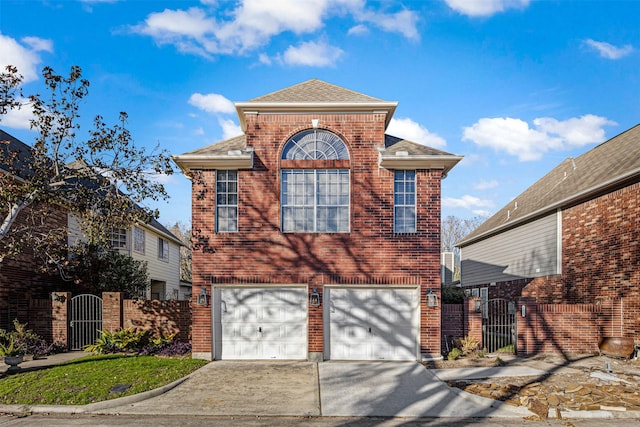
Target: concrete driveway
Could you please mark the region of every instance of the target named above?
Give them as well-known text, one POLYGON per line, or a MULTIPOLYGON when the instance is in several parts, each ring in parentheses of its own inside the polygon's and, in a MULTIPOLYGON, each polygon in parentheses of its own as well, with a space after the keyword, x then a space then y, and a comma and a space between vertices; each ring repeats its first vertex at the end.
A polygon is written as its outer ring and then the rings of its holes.
POLYGON ((183 383, 162 395, 143 401, 96 411, 100 413, 233 416, 240 415, 284 416, 379 416, 424 417, 523 417, 531 414, 525 409, 507 406, 502 403, 472 395, 448 386, 417 362, 265 362, 215 361, 197 371, 183 383))

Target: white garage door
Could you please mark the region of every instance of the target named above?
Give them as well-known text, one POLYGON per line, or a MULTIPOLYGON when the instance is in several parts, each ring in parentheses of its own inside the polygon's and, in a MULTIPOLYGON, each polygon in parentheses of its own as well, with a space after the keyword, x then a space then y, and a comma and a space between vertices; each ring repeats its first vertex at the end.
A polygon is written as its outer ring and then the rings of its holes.
POLYGON ((307 359, 307 292, 306 288, 221 288, 214 291, 214 350, 216 359, 307 359))
POLYGON ((327 358, 337 360, 416 360, 418 351, 418 308, 419 298, 417 289, 356 289, 332 288, 325 291, 325 314, 329 319, 327 358))

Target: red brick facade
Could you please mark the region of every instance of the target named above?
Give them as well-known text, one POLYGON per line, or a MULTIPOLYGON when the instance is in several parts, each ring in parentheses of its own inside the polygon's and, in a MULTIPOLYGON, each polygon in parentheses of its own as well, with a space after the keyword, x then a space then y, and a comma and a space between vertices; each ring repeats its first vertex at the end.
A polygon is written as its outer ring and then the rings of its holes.
MULTIPOLYGON (((211 284, 306 284, 322 293, 324 284, 364 284, 384 287, 398 285, 414 284, 420 287, 420 351, 424 354, 440 354, 440 307, 427 308, 424 301, 429 287, 440 296, 440 182, 443 172, 439 170, 416 170, 417 204, 417 232, 413 234, 394 234, 394 171, 378 167, 378 147, 384 147, 385 114, 247 114, 246 119, 246 145, 254 148, 254 168, 238 172, 239 203, 238 210, 238 233, 215 233, 215 170, 192 170, 193 187, 192 224, 194 232, 193 273, 194 298, 193 325, 193 352, 210 353, 212 348, 211 308, 194 305, 201 286, 211 295, 211 284), (319 128, 335 133, 344 141, 350 152, 348 166, 351 176, 350 233, 280 233, 280 184, 281 152, 284 144, 293 134, 311 128, 311 118, 319 119, 319 128)), ((323 308, 308 307, 308 351, 321 353, 323 349, 323 308)))

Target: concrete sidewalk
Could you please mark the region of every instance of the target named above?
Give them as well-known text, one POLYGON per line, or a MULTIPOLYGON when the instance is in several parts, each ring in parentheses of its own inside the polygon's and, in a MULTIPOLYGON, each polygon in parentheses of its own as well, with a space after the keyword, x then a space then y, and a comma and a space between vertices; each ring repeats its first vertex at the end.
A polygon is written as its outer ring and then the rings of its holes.
MULTIPOLYGON (((72 351, 70 352, 60 353, 33 360, 31 359, 26 360, 19 365, 19 371, 25 371, 49 367, 66 363, 76 359, 90 355, 91 353, 80 351, 72 351)), ((9 370, 9 366, 2 362, 3 358, 0 358, 0 374, 3 374, 9 370)))

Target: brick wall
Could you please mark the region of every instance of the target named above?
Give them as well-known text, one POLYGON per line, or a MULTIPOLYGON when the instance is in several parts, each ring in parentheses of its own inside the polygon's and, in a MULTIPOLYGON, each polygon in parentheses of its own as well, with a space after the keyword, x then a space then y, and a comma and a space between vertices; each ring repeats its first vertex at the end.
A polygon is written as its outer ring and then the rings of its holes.
MULTIPOLYGON (((423 299, 429 287, 440 296, 440 187, 441 171, 417 171, 418 232, 410 235, 393 234, 393 171, 378 168, 378 147, 384 146, 384 114, 327 114, 291 115, 247 115, 247 145, 254 148, 254 169, 239 171, 239 233, 215 233, 215 170, 193 171, 192 224, 196 243, 193 255, 193 280, 194 290, 204 286, 211 295, 211 283, 229 284, 246 283, 294 283, 320 286, 338 276, 342 284, 354 282, 384 285, 412 282, 421 285, 421 352, 440 354, 440 307, 427 309, 423 299), (280 233, 280 151, 288 138, 300 131, 310 128, 312 118, 319 118, 320 127, 340 135, 350 149, 351 191, 351 229, 349 233, 280 233)), ((193 344, 195 352, 211 352, 211 309, 194 309, 193 344)), ((321 352, 322 310, 309 310, 310 351, 321 352)))
POLYGON ((124 300, 123 293, 113 292, 106 292, 102 294, 103 302, 103 329, 114 331, 131 327, 141 330, 150 330, 156 335, 162 333, 166 335, 176 333, 178 341, 189 342, 191 338, 190 330, 191 322, 191 306, 190 301, 181 301, 169 300, 165 301, 153 300, 124 300))
MULTIPOLYGON (((32 299, 46 299, 50 297, 50 292, 57 290, 66 290, 71 284, 61 280, 60 275, 50 275, 42 273, 38 270, 45 262, 39 257, 35 256, 31 248, 25 248, 23 252, 17 256, 4 258, 0 263, 0 328, 11 329, 13 320, 17 319, 22 323, 30 321, 29 302, 32 299)), ((52 228, 66 227, 67 221, 65 211, 56 206, 38 206, 33 208, 28 207, 23 210, 14 224, 13 228, 25 225, 32 209, 36 210, 47 227, 52 228)), ((0 217, 2 217, 3 211, 0 211, 0 217)))
POLYGON ((620 336, 621 316, 624 304, 624 300, 606 300, 598 304, 537 304, 533 298, 522 298, 519 302, 519 308, 524 304, 526 312, 524 317, 518 311, 517 354, 525 356, 540 353, 585 354, 598 354, 598 343, 601 338, 609 336, 620 336))
POLYGON ((452 341, 464 337, 464 317, 463 304, 443 304, 441 312, 442 317, 441 324, 442 343, 441 350, 442 354, 445 354, 453 348, 452 341))
POLYGON ((123 300, 123 328, 133 327, 142 330, 150 330, 156 335, 163 334, 167 335, 175 333, 177 340, 184 342, 189 342, 191 338, 190 333, 191 314, 190 301, 185 301, 167 300, 163 301, 155 300, 123 300))

